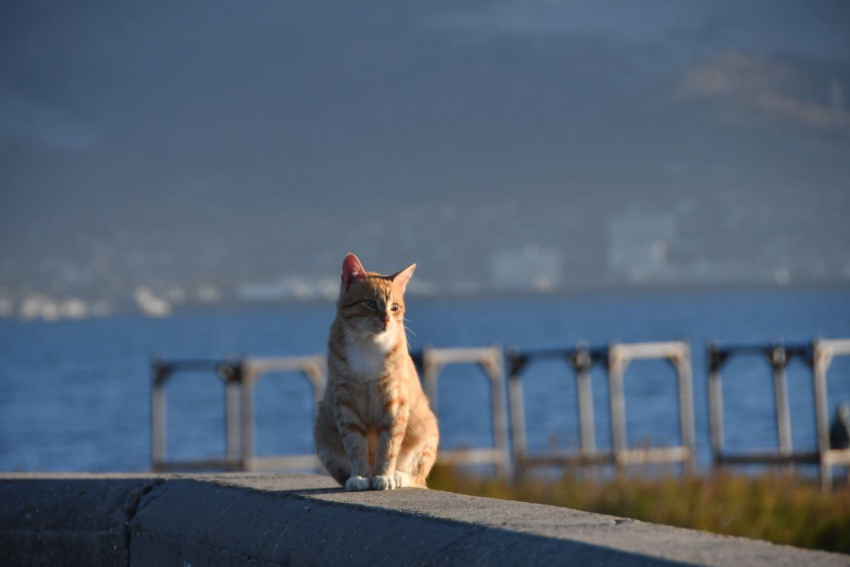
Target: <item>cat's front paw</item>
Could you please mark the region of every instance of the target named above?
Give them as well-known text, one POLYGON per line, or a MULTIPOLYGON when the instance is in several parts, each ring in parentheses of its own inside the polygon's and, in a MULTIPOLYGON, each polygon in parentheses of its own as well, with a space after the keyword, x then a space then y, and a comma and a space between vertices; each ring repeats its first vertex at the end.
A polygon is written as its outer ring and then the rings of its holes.
POLYGON ((396 488, 396 480, 393 476, 383 475, 379 475, 372 478, 371 485, 374 490, 392 490, 396 488))
POLYGON ((370 486, 370 479, 362 476, 353 475, 346 481, 345 486, 345 491, 360 491, 369 490, 370 486))

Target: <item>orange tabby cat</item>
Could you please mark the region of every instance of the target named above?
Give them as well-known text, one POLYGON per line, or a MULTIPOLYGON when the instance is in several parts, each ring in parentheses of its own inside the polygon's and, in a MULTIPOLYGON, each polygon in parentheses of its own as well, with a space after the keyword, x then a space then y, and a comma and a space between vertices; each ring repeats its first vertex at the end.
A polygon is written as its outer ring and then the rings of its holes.
POLYGON ((349 491, 384 490, 410 486, 426 488, 425 480, 435 461, 439 437, 437 422, 421 386, 409 352, 404 326, 404 292, 416 264, 390 276, 365 271, 355 255, 349 253, 343 261, 342 283, 336 317, 331 327, 328 356, 328 386, 318 408, 314 434, 318 456, 329 473, 349 491))

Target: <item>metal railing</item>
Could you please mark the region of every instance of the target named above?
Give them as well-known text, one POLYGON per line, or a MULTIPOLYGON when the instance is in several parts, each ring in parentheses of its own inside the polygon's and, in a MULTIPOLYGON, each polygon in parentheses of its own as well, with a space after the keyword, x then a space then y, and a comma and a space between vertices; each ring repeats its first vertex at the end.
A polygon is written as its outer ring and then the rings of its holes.
POLYGON ((612 344, 608 350, 609 383, 612 427, 612 443, 617 467, 621 469, 628 465, 658 463, 682 463, 687 473, 694 473, 696 469, 696 457, 692 378, 690 349, 687 342, 683 341, 670 342, 627 344, 612 344), (625 416, 625 397, 623 393, 623 380, 626 368, 635 359, 661 359, 669 361, 673 366, 677 375, 680 435, 681 441, 680 445, 660 448, 629 448, 627 444, 625 416))
POLYGON ((714 341, 707 346, 710 430, 713 461, 716 466, 736 464, 779 464, 788 470, 796 463, 818 463, 818 457, 815 451, 794 451, 791 432, 791 418, 789 405, 786 369, 790 361, 796 358, 811 362, 811 348, 807 345, 734 345, 722 346, 714 341), (731 453, 725 448, 724 414, 723 393, 721 371, 731 357, 750 356, 764 357, 772 371, 772 378, 774 393, 773 400, 775 412, 778 447, 774 450, 753 450, 731 453))
POLYGON ((326 382, 324 355, 294 357, 250 358, 222 361, 202 360, 162 361, 156 358, 152 362, 153 381, 151 395, 152 458, 151 469, 158 472, 174 471, 223 470, 227 471, 278 470, 293 470, 316 469, 321 465, 314 454, 294 455, 256 456, 255 443, 254 389, 262 376, 271 373, 300 373, 309 380, 313 390, 314 407, 322 397, 326 382), (225 455, 196 459, 173 460, 167 458, 166 384, 175 373, 189 371, 211 371, 225 382, 225 455))
POLYGON ((154 358, 151 363, 152 378, 151 401, 151 469, 158 472, 179 471, 192 471, 218 469, 229 471, 242 470, 239 447, 239 436, 240 414, 239 400, 241 377, 241 363, 237 360, 216 361, 212 360, 194 360, 164 361, 154 358), (226 455, 199 459, 169 460, 167 456, 167 409, 166 386, 175 374, 187 372, 208 372, 225 382, 225 423, 226 455))
POLYGON ((815 339, 812 346, 813 354, 813 364, 818 450, 820 465, 820 474, 822 489, 826 491, 832 489, 832 467, 842 465, 850 467, 850 448, 838 449, 830 447, 827 386, 827 372, 835 356, 850 356, 850 339, 841 339, 833 340, 815 339))
POLYGON ((421 353, 414 353, 413 359, 421 364, 423 386, 435 415, 438 411, 438 380, 444 367, 451 365, 475 364, 480 367, 489 380, 489 386, 491 402, 490 415, 492 423, 493 447, 484 449, 478 448, 470 448, 450 450, 440 449, 437 461, 444 464, 458 464, 469 465, 492 464, 500 477, 507 478, 511 475, 511 460, 509 450, 509 440, 508 423, 504 399, 505 382, 503 361, 504 357, 501 347, 494 345, 489 347, 477 348, 424 348, 421 353))
POLYGON ((518 472, 534 467, 559 465, 595 467, 599 465, 614 464, 621 471, 628 465, 667 463, 682 463, 688 472, 695 472, 695 439, 690 351, 686 342, 624 344, 613 343, 606 348, 590 348, 580 343, 576 348, 521 352, 515 350, 507 352, 510 370, 509 386, 511 409, 511 427, 513 434, 513 459, 518 472), (562 359, 574 370, 576 378, 580 440, 579 451, 553 451, 530 455, 528 449, 522 378, 522 372, 533 360, 562 359), (680 431, 681 445, 656 448, 628 448, 624 389, 623 385, 626 368, 635 359, 668 359, 677 371, 680 431), (600 366, 608 371, 611 424, 611 449, 601 451, 596 448, 596 435, 590 373, 593 366, 600 366))
MULTIPOLYGON (((494 346, 478 348, 427 348, 411 354, 420 370, 424 389, 437 413, 439 378, 446 365, 477 364, 489 380, 493 447, 440 450, 438 461, 445 464, 492 465, 502 478, 543 466, 583 466, 592 477, 600 465, 614 466, 620 473, 628 466, 664 463, 680 463, 687 474, 696 471, 696 450, 691 352, 687 341, 630 344, 612 343, 606 347, 592 348, 581 342, 575 348, 521 351, 494 346), (553 450, 535 454, 529 454, 523 388, 523 373, 531 363, 544 360, 563 360, 575 375, 580 439, 578 451, 553 450), (669 360, 676 372, 680 444, 670 446, 642 448, 628 446, 624 383, 627 367, 636 359, 669 360), (607 372, 611 431, 611 449, 598 450, 590 372, 597 367, 607 372), (505 404, 505 359, 509 370, 507 381, 509 404, 505 404)), ((819 464, 823 490, 832 488, 832 469, 836 466, 850 466, 850 450, 830 447, 827 373, 835 356, 850 356, 850 339, 816 340, 809 344, 725 345, 710 343, 707 348, 708 388, 711 451, 714 466, 745 464, 777 465, 789 468, 798 463, 819 464), (732 356, 763 356, 772 370, 778 446, 775 450, 730 452, 725 449, 723 394, 721 370, 732 356), (799 451, 793 450, 786 370, 788 363, 796 357, 811 367, 816 416, 817 450, 799 451)), ((321 466, 315 455, 290 455, 256 456, 254 446, 254 390, 260 378, 270 373, 300 373, 311 383, 314 406, 321 399, 327 382, 324 355, 216 360, 152 361, 151 420, 153 471, 317 469, 321 466), (166 385, 176 373, 206 371, 225 382, 225 455, 198 459, 171 460, 167 459, 166 385)))
MULTIPOLYGON (((317 354, 310 356, 253 358, 244 359, 242 365, 242 377, 240 393, 240 410, 241 454, 242 470, 248 471, 267 470, 300 470, 321 468, 321 464, 316 454, 292 455, 257 456, 255 452, 255 439, 254 390, 261 378, 268 374, 299 374, 308 380, 312 388, 314 412, 324 393, 326 381, 325 356, 317 354)), ((307 426, 312 430, 312 422, 307 426)))
POLYGON ((850 356, 850 339, 826 340, 816 339, 810 344, 735 345, 723 346, 712 342, 707 346, 710 428, 713 462, 717 466, 748 464, 764 464, 779 465, 790 471, 795 464, 817 464, 820 468, 820 477, 822 488, 828 491, 832 486, 832 467, 842 465, 850 465, 850 449, 835 449, 830 447, 827 387, 827 373, 834 356, 850 356), (732 356, 763 356, 772 370, 777 437, 778 445, 775 450, 741 451, 733 453, 726 451, 725 444, 723 395, 721 369, 732 356), (793 447, 791 417, 787 380, 787 366, 794 359, 802 360, 811 370, 816 420, 815 424, 817 445, 817 450, 795 451, 793 447))
POLYGON ((608 364, 605 349, 591 349, 580 344, 576 349, 552 349, 521 352, 513 348, 507 352, 509 371, 509 393, 512 439, 512 453, 515 467, 518 474, 533 466, 577 466, 603 464, 613 462, 613 453, 596 451, 594 411, 590 375, 591 367, 596 364, 608 364), (531 363, 543 360, 564 360, 575 372, 578 404, 580 439, 579 452, 551 451, 545 454, 530 455, 528 449, 524 396, 522 381, 522 373, 531 363))

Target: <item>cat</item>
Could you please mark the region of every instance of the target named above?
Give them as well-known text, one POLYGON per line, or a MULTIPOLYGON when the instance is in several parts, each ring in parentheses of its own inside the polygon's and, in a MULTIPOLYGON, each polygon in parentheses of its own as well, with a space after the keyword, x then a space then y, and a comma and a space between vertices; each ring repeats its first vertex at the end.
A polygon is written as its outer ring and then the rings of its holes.
POLYGON ((436 459, 439 437, 437 420, 422 389, 414 364, 409 353, 404 324, 404 292, 417 264, 389 276, 366 271, 355 254, 348 254, 343 261, 341 290, 337 304, 337 315, 331 326, 328 348, 328 384, 317 411, 314 433, 317 454, 329 474, 348 491, 385 490, 406 487, 427 488, 426 479, 436 459))

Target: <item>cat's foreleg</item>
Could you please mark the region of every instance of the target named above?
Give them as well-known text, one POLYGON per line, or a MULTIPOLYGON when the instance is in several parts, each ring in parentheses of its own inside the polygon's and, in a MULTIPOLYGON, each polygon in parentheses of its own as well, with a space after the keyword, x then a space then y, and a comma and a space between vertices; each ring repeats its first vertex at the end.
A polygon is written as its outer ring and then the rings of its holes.
POLYGON ((412 485, 427 489, 426 480, 437 459, 438 450, 436 442, 429 442, 422 445, 417 459, 414 463, 411 474, 412 480, 412 485))
POLYGON ((404 486, 427 488, 426 480, 437 458, 439 441, 439 429, 435 417, 432 412, 419 406, 415 420, 412 420, 404 439, 396 465, 396 472, 397 480, 404 486))
POLYGON ((375 471, 375 475, 372 479, 372 488, 376 490, 391 490, 399 487, 395 473, 397 459, 400 451, 407 426, 409 411, 406 403, 402 403, 396 400, 392 400, 384 406, 385 414, 379 429, 379 436, 375 471))
POLYGON ((395 475, 398 487, 412 487, 427 488, 425 481, 436 459, 437 453, 436 443, 423 436, 413 437, 412 435, 410 440, 406 439, 397 461, 395 475))
POLYGON ((350 464, 341 447, 341 455, 330 451, 321 451, 318 455, 326 471, 340 484, 345 485, 350 476, 350 464))
POLYGON ((314 430, 314 439, 318 457, 326 470, 339 484, 344 485, 350 476, 350 463, 348 459, 338 430, 332 416, 328 415, 320 406, 314 430))
POLYGON ((357 491, 368 490, 370 486, 372 473, 368 459, 368 450, 366 438, 367 431, 361 420, 347 405, 343 405, 341 410, 337 411, 336 421, 345 451, 350 463, 350 476, 345 483, 345 490, 350 491, 357 491))

